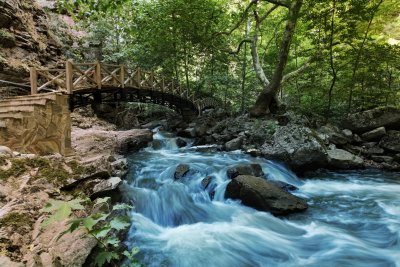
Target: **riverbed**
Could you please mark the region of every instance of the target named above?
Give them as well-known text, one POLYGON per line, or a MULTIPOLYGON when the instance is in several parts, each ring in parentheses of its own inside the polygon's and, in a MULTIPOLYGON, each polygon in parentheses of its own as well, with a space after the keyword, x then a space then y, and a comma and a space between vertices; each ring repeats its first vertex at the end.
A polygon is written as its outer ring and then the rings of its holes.
POLYGON ((198 152, 189 145, 183 148, 178 148, 171 134, 158 132, 153 136, 160 146, 155 149, 151 147, 129 156, 130 169, 124 188, 124 197, 135 202, 135 211, 131 212, 132 223, 126 243, 130 247, 138 247, 140 251, 138 257, 144 266, 188 267, 207 266, 223 267, 272 266, 372 266, 400 266, 400 173, 371 170, 336 172, 321 171, 300 179, 293 173, 278 163, 236 152, 198 152), (294 194, 307 200, 309 207, 306 212, 278 218, 266 212, 260 212, 243 205, 238 201, 224 199, 225 188, 229 181, 226 175, 227 169, 235 164, 256 163, 261 165, 268 179, 282 181, 299 187, 294 194), (191 169, 189 177, 179 182, 174 181, 174 173, 178 164, 189 164, 191 169), (212 182, 205 191, 201 182, 207 176, 212 176, 212 182))

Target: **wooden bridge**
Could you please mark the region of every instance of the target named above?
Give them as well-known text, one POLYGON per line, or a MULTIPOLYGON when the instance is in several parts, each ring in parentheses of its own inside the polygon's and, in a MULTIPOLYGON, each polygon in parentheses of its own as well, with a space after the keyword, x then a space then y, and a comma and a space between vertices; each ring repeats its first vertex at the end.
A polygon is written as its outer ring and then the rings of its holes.
POLYGON ((42 92, 61 92, 69 95, 70 109, 72 110, 76 107, 94 103, 137 102, 152 103, 166 106, 182 114, 189 112, 194 112, 199 115, 203 109, 215 107, 219 104, 214 98, 199 98, 192 94, 172 80, 167 79, 150 71, 145 71, 139 68, 134 69, 130 69, 123 65, 116 65, 97 62, 93 63, 74 63, 71 61, 66 61, 65 68, 61 69, 56 69, 30 68, 30 76, 31 94, 35 95, 42 92))

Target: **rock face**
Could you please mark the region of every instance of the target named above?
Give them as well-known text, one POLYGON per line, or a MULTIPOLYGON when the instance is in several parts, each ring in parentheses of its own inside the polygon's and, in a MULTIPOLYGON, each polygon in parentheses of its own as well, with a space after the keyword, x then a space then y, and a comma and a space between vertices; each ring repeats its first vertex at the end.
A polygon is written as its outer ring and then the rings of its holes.
POLYGON ((251 176, 238 176, 229 183, 226 189, 225 198, 240 199, 243 204, 254 208, 261 211, 271 212, 275 215, 285 215, 296 212, 300 212, 306 210, 308 207, 307 203, 302 199, 291 194, 281 189, 274 184, 269 182, 262 178, 251 176))
POLYGON ((327 151, 328 155, 329 163, 329 167, 333 168, 344 169, 351 169, 362 168, 363 166, 363 159, 357 156, 352 154, 349 152, 342 149, 333 149, 327 151))
POLYGON ((36 3, 36 1, 28 0, 0 0, 0 79, 4 80, 19 81, 26 80, 29 76, 28 69, 29 65, 55 65, 58 60, 62 58, 62 47, 64 43, 68 43, 72 44, 72 40, 64 30, 67 26, 60 20, 61 16, 54 16, 54 23, 50 23, 50 19, 46 14, 36 3), (56 24, 57 29, 61 34, 58 38, 49 25, 53 25, 56 24))
POLYGON ((261 165, 257 164, 241 164, 230 168, 227 171, 227 175, 229 179, 233 179, 238 176, 241 175, 248 175, 258 177, 263 177, 264 175, 261 165))
POLYGON ((279 127, 274 134, 274 139, 272 143, 265 143, 261 148, 261 155, 268 159, 283 161, 295 171, 300 172, 320 168, 326 166, 327 160, 326 147, 316 134, 310 128, 294 125, 290 125, 288 126, 279 127))
POLYGON ((396 129, 400 128, 400 110, 395 108, 391 108, 379 108, 366 111, 349 115, 343 122, 343 126, 357 133, 361 133, 375 129, 383 126, 390 129, 396 129))
POLYGON ((65 95, 53 93, 48 93, 35 96, 23 97, 16 97, 12 99, 0 101, 0 110, 2 114, 2 118, 0 122, 0 143, 5 145, 16 151, 27 152, 43 155, 53 153, 59 153, 63 155, 69 155, 72 153, 71 146, 71 123, 68 99, 65 95))

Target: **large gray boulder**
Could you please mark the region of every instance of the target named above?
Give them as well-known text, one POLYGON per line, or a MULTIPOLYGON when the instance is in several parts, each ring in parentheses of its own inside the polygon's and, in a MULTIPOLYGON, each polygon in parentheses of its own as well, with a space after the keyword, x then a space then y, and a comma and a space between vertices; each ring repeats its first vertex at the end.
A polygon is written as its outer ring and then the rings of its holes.
POLYGON ((377 128, 362 134, 361 136, 363 140, 368 141, 377 140, 384 136, 386 134, 386 130, 385 127, 380 127, 378 128, 377 128))
MULTIPOLYGON (((331 125, 327 125, 323 126, 318 129, 319 137, 324 140, 326 144, 331 143, 338 145, 343 145, 350 142, 352 139, 352 133, 350 133, 350 137, 346 135, 335 126, 331 125)), ((345 133, 348 135, 347 131, 345 133)))
POLYGON ((361 133, 375 129, 384 126, 390 129, 400 129, 400 110, 395 108, 388 107, 386 108, 378 108, 357 113, 351 114, 342 122, 342 126, 351 130, 357 133, 361 133))
POLYGON ((276 185, 262 178, 252 176, 242 175, 231 180, 226 189, 225 198, 240 199, 244 205, 255 208, 256 209, 262 211, 270 212, 275 215, 286 215, 292 213, 304 211, 308 208, 306 201, 287 192, 276 185))
POLYGON ((327 151, 328 155, 328 160, 329 166, 330 168, 339 169, 353 169, 362 168, 363 166, 363 159, 347 151, 340 149, 332 149, 327 151))
POLYGON ((225 143, 225 149, 228 151, 232 151, 236 150, 241 149, 243 142, 243 137, 240 136, 225 143))
POLYGON ((316 132, 307 127, 295 125, 290 125, 288 126, 279 127, 276 131, 273 137, 273 141, 270 143, 265 143, 260 150, 262 156, 268 159, 281 161, 287 164, 293 170, 297 172, 301 172, 318 169, 326 166, 327 162, 327 157, 326 148, 322 140, 317 136, 316 132))
POLYGON ((227 173, 228 178, 231 179, 232 179, 240 175, 249 175, 257 177, 263 177, 264 175, 261 165, 257 164, 240 164, 232 167, 228 168, 227 173))
POLYGON ((382 138, 379 144, 379 146, 391 152, 398 153, 400 152, 400 131, 388 131, 386 135, 382 138))

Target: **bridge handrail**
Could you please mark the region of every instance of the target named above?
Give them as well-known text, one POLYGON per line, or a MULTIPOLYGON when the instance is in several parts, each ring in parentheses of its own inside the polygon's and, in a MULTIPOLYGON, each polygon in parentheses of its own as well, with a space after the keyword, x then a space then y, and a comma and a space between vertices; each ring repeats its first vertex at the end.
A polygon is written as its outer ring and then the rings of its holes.
POLYGON ((55 87, 54 91, 60 91, 68 94, 72 94, 76 91, 91 88, 96 88, 100 90, 107 87, 117 87, 121 88, 130 87, 141 89, 153 90, 176 95, 186 99, 194 104, 200 112, 204 107, 212 106, 213 102, 209 99, 196 99, 195 95, 190 93, 173 80, 168 80, 163 76, 157 75, 152 71, 143 70, 139 67, 132 69, 128 68, 124 65, 111 64, 98 62, 88 63, 75 63, 68 59, 65 69, 55 68, 40 68, 30 67, 30 73, 31 95, 36 94, 43 90, 48 90, 49 85, 55 87))

